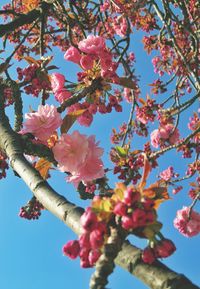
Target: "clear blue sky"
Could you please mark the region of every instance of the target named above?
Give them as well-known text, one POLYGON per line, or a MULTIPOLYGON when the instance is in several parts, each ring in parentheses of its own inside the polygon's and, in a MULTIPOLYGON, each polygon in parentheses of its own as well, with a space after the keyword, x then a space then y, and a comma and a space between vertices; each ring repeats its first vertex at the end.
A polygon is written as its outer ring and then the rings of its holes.
MULTIPOLYGON (((81 289, 87 289, 92 269, 82 269, 79 264, 79 260, 72 261, 62 255, 62 246, 69 240, 76 238, 75 234, 60 221, 56 217, 45 211, 38 221, 28 221, 18 217, 19 210, 31 197, 31 193, 22 180, 14 176, 13 172, 9 171, 6 179, 0 181, 0 228, 1 232, 0 243, 0 288, 9 289, 64 289, 68 288, 81 289)), ((184 274, 200 286, 200 269, 199 236, 189 239, 182 236, 175 230, 172 223, 176 213, 176 210, 182 208, 183 205, 189 205, 190 201, 187 195, 188 188, 187 183, 183 183, 185 189, 171 200, 161 206, 158 212, 160 221, 164 223, 163 234, 174 241, 177 247, 177 251, 173 256, 162 261, 167 265, 174 270, 184 274)), ((122 122, 128 120, 129 109, 126 105, 122 114, 118 113, 96 117, 91 127, 86 129, 79 126, 75 126, 81 133, 92 134, 96 134, 97 140, 100 140, 100 144, 104 149, 104 162, 107 166, 111 166, 109 159, 109 139, 112 127, 117 128, 122 122)), ((145 54, 142 51, 142 45, 140 36, 135 35, 131 47, 136 54, 137 64, 137 74, 141 74, 142 94, 143 98, 149 89, 144 83, 151 83, 154 77, 152 70, 150 59, 145 58, 145 54)), ((147 287, 128 273, 118 267, 110 278, 110 282, 107 288, 120 289, 123 287, 129 288, 146 289, 147 287)), ((50 180, 50 184, 61 194, 68 198, 70 201, 75 202, 82 206, 87 206, 87 202, 79 201, 76 193, 72 185, 67 184, 64 180, 64 175, 58 172, 54 172, 50 180)), ((161 167, 151 177, 150 182, 154 182, 156 174, 171 165, 184 173, 185 167, 180 157, 176 157, 176 153, 171 152, 161 159, 161 167)), ((59 72, 65 74, 67 79, 74 79, 76 70, 75 66, 63 61, 63 54, 56 50, 55 64, 60 67, 59 72)), ((133 147, 138 149, 144 141, 138 138, 133 139, 133 147)), ((183 134, 187 134, 185 120, 190 116, 186 114, 181 120, 183 132, 183 134)), ((26 97, 31 102, 32 108, 37 109, 37 99, 33 102, 30 96, 26 97)), ((140 240, 133 240, 137 246, 144 246, 144 242, 140 240)), ((24 112, 25 113, 28 102, 27 100, 24 112)), ((2 0, 2 5, 8 1, 2 0)), ((114 178, 110 181, 114 184, 114 178)), ((51 98, 53 102, 53 95, 51 98)))

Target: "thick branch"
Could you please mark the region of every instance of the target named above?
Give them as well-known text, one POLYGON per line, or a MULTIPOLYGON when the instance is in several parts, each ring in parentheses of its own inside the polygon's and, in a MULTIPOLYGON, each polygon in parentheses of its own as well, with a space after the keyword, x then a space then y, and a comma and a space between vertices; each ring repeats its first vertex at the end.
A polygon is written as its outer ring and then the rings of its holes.
MULTIPOLYGON (((83 212, 82 208, 77 207, 53 190, 45 180, 43 180, 39 174, 24 157, 20 142, 18 136, 10 127, 8 119, 5 115, 1 105, 0 110, 0 146, 5 152, 9 158, 11 166, 24 181, 38 200, 42 203, 44 207, 60 219, 76 233, 80 234, 81 230, 80 223, 80 218, 83 212)), ((143 264, 140 257, 142 251, 126 242, 122 245, 122 249, 115 261, 115 262, 126 270, 140 279, 148 286, 153 289, 200 289, 189 280, 185 276, 174 272, 159 262, 156 262, 152 265, 143 264)))
POLYGON ((94 91, 101 88, 101 79, 95 79, 89 87, 85 87, 81 92, 71 98, 68 99, 62 103, 60 107, 59 106, 57 110, 60 114, 62 112, 68 107, 78 102, 89 94, 96 92, 94 91))
MULTIPOLYGON (((0 37, 1 37, 10 32, 12 32, 24 25, 26 24, 30 24, 31 23, 40 17, 41 13, 41 9, 39 8, 32 10, 26 14, 22 14, 14 19, 14 20, 6 24, 1 24, 0 27, 0 37)), ((52 4, 44 3, 42 3, 42 4, 46 10, 50 8, 52 4)))

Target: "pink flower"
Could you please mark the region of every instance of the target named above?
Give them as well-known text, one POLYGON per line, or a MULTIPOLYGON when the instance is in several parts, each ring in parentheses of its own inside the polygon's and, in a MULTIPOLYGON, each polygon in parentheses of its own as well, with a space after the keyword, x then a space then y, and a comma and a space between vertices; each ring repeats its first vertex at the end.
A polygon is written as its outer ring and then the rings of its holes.
POLYGON ((163 139, 168 139, 169 136, 174 127, 172 124, 167 124, 165 125, 161 125, 159 129, 160 137, 163 139))
POLYGON ((102 70, 106 71, 110 69, 108 68, 111 68, 113 63, 112 60, 112 53, 110 53, 107 51, 102 51, 100 55, 100 62, 102 70))
POLYGON ((104 38, 100 36, 88 35, 89 36, 85 39, 79 42, 78 46, 81 51, 84 52, 88 54, 99 54, 105 47, 105 42, 104 38))
POLYGON ((51 74, 50 80, 51 82, 51 86, 53 93, 57 93, 56 92, 63 89, 65 83, 65 79, 64 75, 63 75, 59 73, 55 73, 51 74))
POLYGON ((59 140, 56 144, 53 149, 54 156, 57 161, 59 165, 59 169, 64 172, 67 171, 67 172, 71 172, 72 174, 78 171, 79 167, 83 164, 87 156, 88 150, 88 143, 87 136, 85 135, 80 134, 78 131, 74 131, 71 135, 69 134, 62 134, 59 140))
POLYGON ((122 224, 122 227, 126 230, 131 230, 135 228, 135 224, 133 223, 133 219, 131 217, 127 216, 122 216, 121 220, 122 224))
POLYGON ((88 257, 89 257, 90 249, 82 247, 80 251, 79 255, 81 259, 80 265, 82 266, 80 267, 87 268, 91 267, 91 265, 90 265, 88 257))
POLYGON ((90 248, 88 248, 82 247, 79 254, 80 258, 85 261, 88 260, 88 256, 90 251, 90 248))
POLYGON ((78 120, 79 124, 84 126, 89 127, 91 124, 93 120, 93 117, 91 113, 87 110, 80 115, 82 116, 79 116, 77 120, 78 120))
POLYGON ((82 249, 83 248, 87 249, 89 250, 90 248, 89 235, 91 235, 87 232, 82 234, 81 235, 79 238, 79 243, 82 249))
POLYGON ((24 115, 26 120, 24 124, 23 134, 24 133, 31 133, 40 140, 42 141, 46 141, 62 123, 62 120, 55 106, 46 104, 45 106, 39 104, 38 111, 32 113, 28 113, 24 115))
POLYGON ((83 55, 80 60, 80 63, 83 69, 86 70, 92 69, 94 64, 94 60, 91 56, 87 55, 83 55))
POLYGON ((180 134, 178 129, 175 129, 175 130, 172 135, 170 135, 169 139, 169 143, 172 145, 178 142, 179 138, 180 138, 180 134))
POLYGON ((180 135, 178 130, 177 127, 174 131, 174 125, 172 124, 166 124, 165 126, 161 125, 159 129, 160 137, 165 140, 166 139, 168 139, 170 144, 173 144, 177 142, 179 138, 180 135))
POLYGON ((149 247, 147 247, 143 250, 142 254, 142 258, 143 262, 147 263, 148 264, 152 264, 156 259, 155 254, 153 249, 149 247))
POLYGON ((167 167, 169 168, 165 170, 160 173, 159 175, 163 180, 168 181, 174 176, 174 171, 172 166, 169 166, 171 167, 167 167))
POLYGON ((59 165, 59 169, 62 171, 66 171, 71 173, 71 176, 67 177, 69 182, 73 182, 76 187, 80 181, 86 183, 98 178, 100 178, 104 176, 103 164, 100 158, 103 153, 102 149, 98 147, 98 143, 95 142, 95 137, 93 136, 88 137, 84 135, 81 135, 77 130, 70 135, 68 134, 62 134, 60 140, 58 141, 53 149, 54 156, 57 161, 59 165))
POLYGON ((126 188, 128 189, 124 191, 124 198, 123 202, 128 206, 132 206, 135 202, 139 201, 141 196, 140 197, 140 193, 138 192, 133 191, 133 189, 131 188, 126 188))
POLYGON ((182 186, 178 186, 172 190, 172 193, 175 194, 179 193, 183 188, 182 186))
POLYGON ((73 175, 68 180, 73 182, 75 185, 79 183, 81 181, 85 183, 89 182, 96 179, 101 178, 105 175, 104 174, 103 164, 100 158, 100 157, 103 153, 103 150, 97 146, 98 144, 99 143, 95 143, 95 137, 91 135, 88 139, 88 149, 87 156, 85 159, 84 163, 80 167, 77 172, 73 175))
POLYGON ((65 52, 64 57, 64 59, 70 61, 74 62, 75 63, 79 64, 81 57, 81 55, 77 48, 76 48, 72 46, 65 52))
POLYGON ((62 250, 63 250, 64 255, 65 255, 71 258, 72 259, 74 259, 78 257, 80 250, 80 246, 78 241, 76 240, 74 241, 70 241, 66 244, 64 245, 62 250))
POLYGON ((56 99, 59 103, 63 103, 64 101, 71 97, 71 93, 66 89, 62 89, 60 90, 55 93, 55 97, 56 99))
POLYGON ((96 228, 97 224, 97 218, 96 214, 92 211, 90 207, 88 207, 85 211, 83 215, 82 214, 80 221, 81 219, 81 224, 84 229, 88 231, 90 231, 96 228))
POLYGON ((156 244, 155 248, 154 249, 156 257, 161 258, 166 258, 171 255, 176 251, 176 248, 174 244, 171 240, 167 239, 163 239, 163 240, 156 244))
POLYGON ((158 129, 157 129, 153 131, 150 136, 151 140, 151 143, 153 147, 158 148, 159 146, 160 134, 158 129))
POLYGON ((191 210, 191 212, 189 207, 183 207, 183 209, 182 210, 178 210, 177 213, 176 217, 174 220, 174 227, 178 229, 180 233, 187 237, 191 237, 196 235, 200 233, 200 214, 193 210, 191 210))
POLYGON ((97 110, 97 105, 95 104, 90 104, 89 108, 88 109, 89 113, 92 114, 96 114, 97 110))
POLYGON ((132 215, 132 219, 135 227, 138 227, 146 225, 147 221, 146 223, 146 215, 147 213, 143 210, 139 208, 137 208, 133 211, 132 215))
POLYGON ((128 209, 126 205, 127 204, 121 203, 123 202, 118 202, 115 206, 113 211, 114 213, 115 214, 121 216, 126 216, 127 214, 127 209, 128 209))
POLYGON ((166 142, 167 141, 172 145, 174 144, 178 141, 180 136, 179 131, 176 127, 175 131, 174 128, 173 124, 165 124, 167 125, 162 125, 157 129, 152 132, 150 136, 151 140, 151 143, 153 147, 158 148, 162 141, 166 142))
POLYGON ((131 103, 132 102, 132 98, 133 98, 131 94, 131 89, 127 88, 124 88, 123 94, 122 94, 125 99, 128 103, 131 103))
POLYGON ((91 248, 93 249, 97 249, 101 247, 103 245, 104 241, 104 235, 98 228, 94 230, 90 233, 90 240, 91 248))
POLYGON ((101 255, 101 252, 99 250, 95 249, 96 250, 91 250, 88 257, 90 265, 93 266, 94 266, 97 261, 101 255))

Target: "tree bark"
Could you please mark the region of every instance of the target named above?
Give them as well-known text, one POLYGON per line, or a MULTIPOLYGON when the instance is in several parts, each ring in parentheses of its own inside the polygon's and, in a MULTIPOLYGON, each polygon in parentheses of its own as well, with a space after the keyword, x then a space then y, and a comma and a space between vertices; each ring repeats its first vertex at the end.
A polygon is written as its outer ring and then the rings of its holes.
MULTIPOLYGON (((11 128, 7 117, 4 112, 2 105, 0 105, 0 147, 6 154, 14 171, 21 177, 42 205, 53 214, 60 219, 77 234, 81 233, 80 217, 84 211, 82 208, 78 207, 71 203, 65 198, 52 189, 50 185, 46 182, 24 157, 22 148, 19 137, 11 128)), ((137 277, 152 289, 200 289, 199 287, 195 285, 186 277, 171 270, 160 262, 158 261, 151 265, 143 263, 140 257, 141 255, 141 250, 133 246, 127 241, 123 244, 122 249, 115 260, 116 264, 120 266, 133 275, 137 277)))
MULTIPOLYGON (((42 12, 40 8, 38 8, 32 10, 26 14, 22 14, 14 19, 14 20, 8 23, 0 25, 0 37, 4 36, 6 34, 14 31, 22 26, 26 24, 30 24, 34 21, 39 18, 42 12)), ((43 5, 43 9, 48 9, 53 5, 44 2, 41 4, 43 5)))

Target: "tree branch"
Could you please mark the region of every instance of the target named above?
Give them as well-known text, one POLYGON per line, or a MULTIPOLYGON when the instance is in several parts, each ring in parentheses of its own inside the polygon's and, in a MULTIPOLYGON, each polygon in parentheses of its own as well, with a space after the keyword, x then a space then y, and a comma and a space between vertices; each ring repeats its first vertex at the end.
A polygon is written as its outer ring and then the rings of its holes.
MULTIPOLYGON (((23 156, 23 152, 19 137, 12 129, 10 126, 9 121, 4 111, 2 102, 0 98, 0 147, 6 154, 14 171, 22 178, 38 200, 44 207, 61 220, 76 233, 80 235, 81 231, 80 218, 84 210, 79 207, 77 207, 55 191, 51 187, 40 175, 23 156)), ((140 279, 148 286, 153 289, 200 289, 182 274, 178 274, 171 270, 160 262, 158 261, 152 265, 144 264, 141 259, 141 250, 131 245, 127 242, 124 242, 122 248, 114 262, 140 279)))
POLYGON ((59 106, 57 110, 60 114, 62 112, 68 107, 78 102, 82 99, 88 95, 86 94, 91 94, 95 92, 95 90, 100 89, 101 87, 101 80, 103 79, 94 79, 90 86, 84 88, 81 92, 76 95, 75 95, 71 98, 68 99, 62 103, 60 107, 59 106))
MULTIPOLYGON (((1 37, 10 32, 12 32, 22 26, 26 24, 30 24, 31 23, 40 17, 41 13, 41 9, 40 7, 32 10, 26 14, 22 14, 14 19, 14 20, 6 24, 1 24, 0 27, 0 37, 1 37)), ((49 9, 52 5, 44 2, 42 4, 45 10, 49 9)))

